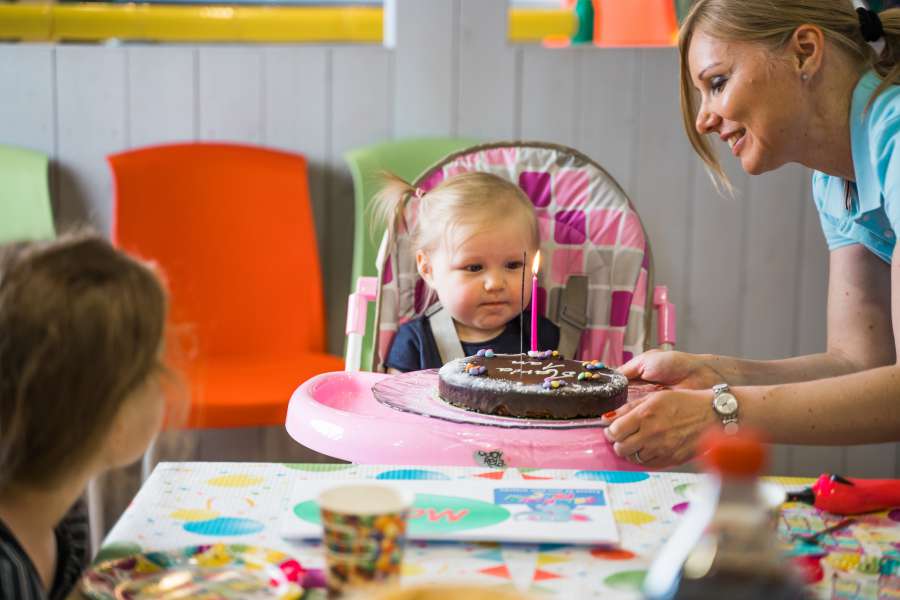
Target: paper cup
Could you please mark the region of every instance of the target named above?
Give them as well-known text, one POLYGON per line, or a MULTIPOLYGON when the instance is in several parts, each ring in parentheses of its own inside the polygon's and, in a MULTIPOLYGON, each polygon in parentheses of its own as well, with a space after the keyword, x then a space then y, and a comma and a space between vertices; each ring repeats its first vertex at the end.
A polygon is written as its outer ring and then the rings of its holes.
POLYGON ((346 592, 377 584, 398 583, 406 535, 407 516, 414 496, 387 485, 361 483, 334 487, 323 491, 318 498, 323 529, 323 544, 325 551, 328 590, 331 597, 336 597, 346 592))

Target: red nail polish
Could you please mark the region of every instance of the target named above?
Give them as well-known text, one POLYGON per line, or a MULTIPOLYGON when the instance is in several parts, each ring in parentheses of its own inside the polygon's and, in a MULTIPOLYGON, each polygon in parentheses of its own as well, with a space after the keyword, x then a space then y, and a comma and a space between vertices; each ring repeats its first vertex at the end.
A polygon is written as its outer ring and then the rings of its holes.
POLYGON ((610 411, 608 412, 603 414, 602 417, 608 420, 612 419, 616 416, 617 412, 615 411, 610 411))

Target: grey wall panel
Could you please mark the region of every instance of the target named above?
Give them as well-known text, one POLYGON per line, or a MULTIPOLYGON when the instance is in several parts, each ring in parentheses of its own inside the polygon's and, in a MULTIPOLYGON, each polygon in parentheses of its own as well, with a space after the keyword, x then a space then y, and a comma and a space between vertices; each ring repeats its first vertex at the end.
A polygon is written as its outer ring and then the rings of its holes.
POLYGON ((253 143, 260 143, 263 133, 263 90, 262 47, 250 45, 246 46, 199 47, 198 87, 199 103, 199 138, 205 140, 231 141, 253 143))
POLYGON ((54 90, 55 46, 43 44, 4 45, 0 54, 0 143, 34 150, 50 156, 54 155, 55 139, 54 90))
POLYGON ((511 139, 515 137, 517 116, 516 90, 520 84, 517 67, 517 49, 508 44, 506 35, 508 18, 506 0, 460 0, 458 59, 456 65, 458 85, 458 102, 455 107, 457 127, 456 134, 487 139, 511 139))
POLYGON ((744 265, 744 307, 742 313, 742 356, 761 359, 790 357, 794 351, 795 306, 801 270, 800 253, 802 242, 805 183, 808 176, 807 170, 795 165, 789 165, 764 175, 750 178, 749 212, 746 224, 748 239, 744 265))
MULTIPOLYGON (((788 472, 792 475, 815 477, 824 472, 833 473, 857 475, 856 471, 847 470, 847 449, 840 447, 806 446, 791 446, 788 472)), ((892 467, 890 470, 881 470, 880 476, 891 476, 895 473, 892 467)), ((894 450, 890 447, 889 451, 894 450)))
POLYGON ((328 206, 326 194, 326 178, 330 149, 328 118, 330 114, 330 50, 319 47, 287 46, 263 48, 264 68, 264 126, 262 143, 267 146, 278 148, 303 154, 308 160, 310 191, 319 242, 320 255, 323 249, 328 206))
POLYGON ((900 448, 900 444, 879 444, 873 445, 852 446, 846 450, 846 458, 845 473, 858 477, 870 477, 874 478, 883 477, 887 474, 898 472, 897 465, 896 449, 900 448))
POLYGON ((728 152, 726 145, 720 143, 714 145, 733 188, 733 196, 717 191, 712 183, 705 167, 698 159, 693 174, 691 205, 693 235, 689 239, 689 258, 685 265, 687 271, 688 283, 677 306, 678 323, 681 329, 690 332, 690 346, 678 344, 687 351, 731 355, 738 355, 740 346, 740 316, 744 302, 741 285, 743 257, 746 251, 745 216, 749 208, 747 195, 748 177, 728 152))
POLYGON ((129 147, 139 147, 155 144, 195 140, 197 130, 196 116, 197 110, 197 98, 195 86, 197 50, 190 47, 167 47, 133 46, 126 49, 128 78, 127 97, 127 134, 129 147))
POLYGON ((393 52, 395 75, 393 82, 394 101, 393 105, 394 133, 397 137, 411 137, 444 135, 455 131, 455 110, 457 90, 456 68, 458 37, 459 0, 396 0, 397 9, 395 26, 396 46, 393 52))
POLYGON ((579 51, 575 49, 567 49, 556 52, 549 52, 539 47, 525 47, 522 51, 522 81, 520 91, 521 121, 518 127, 519 136, 526 140, 540 140, 566 145, 576 145, 576 126, 578 102, 576 80, 578 65, 579 51))
POLYGON ((327 227, 328 239, 323 249, 326 278, 325 286, 329 310, 328 316, 329 348, 340 355, 343 351, 346 300, 351 286, 352 247, 354 210, 352 181, 342 154, 348 150, 390 138, 392 129, 392 63, 390 51, 381 48, 361 47, 340 47, 333 50, 330 135, 331 141, 331 168, 327 227))
POLYGON ((811 195, 811 179, 807 175, 805 191, 803 195, 803 216, 802 245, 800 246, 801 264, 798 299, 796 310, 796 338, 795 353, 800 354, 811 354, 824 351, 826 347, 826 319, 828 272, 828 252, 820 224, 819 216, 811 195))
MULTIPOLYGON (((48 44, 21 44, 4 46, 0 50, 0 144, 25 148, 43 153, 54 160, 56 152, 55 107, 55 47, 48 44)), ((58 180, 55 160, 50 165, 49 181, 54 215, 59 224, 59 209, 57 201, 58 180)))
MULTIPOLYGON (((694 235, 692 218, 693 172, 698 166, 683 132, 678 105, 676 101, 678 86, 678 65, 675 53, 660 49, 642 49, 636 51, 640 61, 640 91, 635 99, 638 106, 638 125, 636 130, 637 148, 633 160, 635 166, 629 186, 653 245, 656 282, 668 284, 672 301, 677 305, 682 302, 687 283, 685 265, 688 259, 688 240, 694 235)), ((679 345, 690 347, 691 330, 682 327, 678 333, 679 345)))
POLYGON ((61 46, 56 49, 57 124, 59 173, 58 220, 64 224, 89 224, 108 234, 111 222, 112 180, 104 157, 127 146, 126 122, 126 49, 119 47, 61 46))
POLYGON ((637 146, 638 106, 635 100, 639 86, 639 56, 631 49, 611 49, 600 52, 590 48, 582 51, 578 77, 580 88, 579 111, 577 124, 579 143, 578 148, 597 162, 612 175, 628 194, 630 190, 634 171, 638 168, 633 159, 637 146))

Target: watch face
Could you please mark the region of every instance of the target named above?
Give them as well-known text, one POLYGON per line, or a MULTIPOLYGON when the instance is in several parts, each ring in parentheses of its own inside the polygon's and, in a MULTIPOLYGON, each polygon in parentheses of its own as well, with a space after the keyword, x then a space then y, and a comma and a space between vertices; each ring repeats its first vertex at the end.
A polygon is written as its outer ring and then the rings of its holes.
POLYGON ((722 415, 732 415, 737 411, 738 405, 736 398, 730 393, 722 393, 715 398, 714 405, 717 412, 722 415))

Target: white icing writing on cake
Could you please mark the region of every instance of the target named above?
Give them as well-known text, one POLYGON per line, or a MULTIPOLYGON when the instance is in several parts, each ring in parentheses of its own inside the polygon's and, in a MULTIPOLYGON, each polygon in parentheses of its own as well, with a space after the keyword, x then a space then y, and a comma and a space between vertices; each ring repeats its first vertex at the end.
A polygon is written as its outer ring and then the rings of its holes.
POLYGON ((541 375, 548 375, 547 379, 562 379, 576 377, 576 372, 570 371, 564 371, 560 374, 559 369, 565 368, 565 364, 558 364, 550 363, 545 365, 541 362, 525 361, 509 361, 513 364, 543 367, 539 369, 530 369, 526 370, 521 368, 516 369, 507 367, 497 368, 496 370, 502 372, 507 372, 511 374, 515 374, 530 375, 534 374, 541 375))

